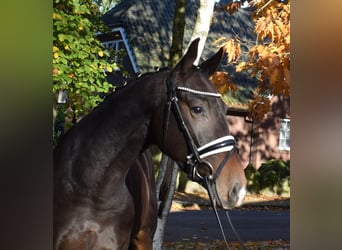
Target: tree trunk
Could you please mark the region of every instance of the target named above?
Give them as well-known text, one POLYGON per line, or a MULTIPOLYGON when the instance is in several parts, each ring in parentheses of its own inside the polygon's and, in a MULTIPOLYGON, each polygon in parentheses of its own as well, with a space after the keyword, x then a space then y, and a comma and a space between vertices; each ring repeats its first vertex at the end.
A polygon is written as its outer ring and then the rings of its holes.
POLYGON ((163 155, 161 167, 164 174, 164 179, 160 179, 158 174, 159 185, 159 189, 157 191, 159 203, 159 209, 158 214, 157 227, 156 231, 154 235, 153 244, 153 249, 158 250, 162 249, 166 219, 169 212, 172 204, 172 200, 176 184, 177 177, 178 171, 178 165, 171 159, 165 155, 163 155))
POLYGON ((213 13, 214 12, 215 0, 200 0, 200 5, 197 13, 197 17, 194 29, 190 40, 188 46, 189 48, 189 46, 193 40, 199 37, 200 39, 198 47, 198 52, 197 57, 194 63, 196 65, 198 65, 208 34, 210 28, 210 24, 212 19, 213 13))
POLYGON ((180 192, 185 192, 186 186, 186 185, 188 181, 189 180, 187 176, 183 171, 179 171, 178 184, 177 191, 180 192))
POLYGON ((183 40, 184 34, 185 20, 185 16, 186 0, 177 0, 175 4, 175 8, 173 25, 172 44, 170 50, 169 67, 174 67, 181 58, 183 54, 183 40))

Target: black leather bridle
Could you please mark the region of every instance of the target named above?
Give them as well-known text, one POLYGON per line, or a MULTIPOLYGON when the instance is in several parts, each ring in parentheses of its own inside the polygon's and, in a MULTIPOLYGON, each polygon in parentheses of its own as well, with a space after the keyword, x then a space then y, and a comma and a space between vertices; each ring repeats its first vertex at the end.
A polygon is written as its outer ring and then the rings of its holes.
POLYGON ((190 153, 187 155, 186 160, 183 164, 183 169, 190 179, 199 183, 205 187, 213 194, 213 198, 215 202, 220 202, 216 189, 216 180, 221 172, 226 163, 232 155, 237 149, 235 140, 233 136, 229 135, 216 139, 200 147, 196 146, 187 126, 184 121, 180 109, 177 96, 177 91, 186 92, 190 94, 206 96, 217 98, 221 98, 221 94, 217 93, 201 91, 183 87, 174 87, 169 74, 166 79, 167 93, 167 99, 164 120, 164 141, 163 143, 165 147, 170 113, 172 112, 187 144, 188 149, 190 153), (227 152, 226 155, 218 167, 215 173, 211 164, 205 160, 205 157, 222 152, 227 152), (203 177, 198 170, 198 166, 204 166, 208 168, 209 174, 203 177))

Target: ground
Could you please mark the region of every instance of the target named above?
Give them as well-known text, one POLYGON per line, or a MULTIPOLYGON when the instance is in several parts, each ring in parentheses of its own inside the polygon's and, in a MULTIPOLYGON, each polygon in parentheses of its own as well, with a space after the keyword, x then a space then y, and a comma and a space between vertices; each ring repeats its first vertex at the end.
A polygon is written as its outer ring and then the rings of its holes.
MULTIPOLYGON (((290 209, 290 197, 283 197, 275 195, 247 194, 241 207, 233 209, 242 210, 247 210, 251 209, 258 210, 271 210, 290 209)), ((197 210, 210 209, 210 202, 207 193, 185 193, 175 192, 174 199, 171 208, 171 212, 187 210, 197 210)), ((163 249, 166 250, 211 250, 226 249, 225 241, 203 242, 197 242, 164 242, 163 249)), ((280 241, 250 241, 244 242, 246 248, 253 250, 290 250, 290 242, 288 241, 278 240, 280 241)), ((229 242, 229 246, 231 250, 243 249, 239 242, 229 242)))
MULTIPOLYGON (((289 209, 290 203, 290 197, 283 197, 276 195, 251 194, 247 194, 241 207, 234 208, 234 209, 241 210, 251 209, 266 210, 289 209)), ((175 192, 173 201, 170 212, 176 211, 189 210, 201 210, 210 208, 210 203, 209 198, 207 193, 189 193, 175 192)))

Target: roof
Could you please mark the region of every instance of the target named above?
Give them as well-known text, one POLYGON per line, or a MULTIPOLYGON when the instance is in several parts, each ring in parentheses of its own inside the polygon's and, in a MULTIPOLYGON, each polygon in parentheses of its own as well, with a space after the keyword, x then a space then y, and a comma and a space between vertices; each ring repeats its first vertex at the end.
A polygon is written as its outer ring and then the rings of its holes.
MULTIPOLYGON (((137 64, 142 73, 153 71, 155 67, 166 67, 169 58, 169 54, 172 38, 172 30, 175 1, 146 0, 123 0, 103 16, 103 20, 106 25, 110 27, 124 27, 137 64)), ((238 37, 243 44, 247 44, 252 41, 255 42, 256 38, 254 32, 254 24, 249 9, 241 9, 231 15, 227 11, 222 11, 221 4, 217 3, 215 7, 215 11, 213 20, 201 58, 204 60, 208 58, 216 52, 217 46, 213 44, 215 40, 223 36, 227 38, 238 37)), ((244 91, 236 95, 231 98, 243 99, 251 95, 250 87, 255 85, 255 80, 251 79, 245 74, 236 74, 234 65, 228 65, 222 61, 221 68, 225 71, 229 72, 233 81, 239 83, 238 88, 244 91)), ((197 12, 199 5, 199 0, 188 0, 186 3, 186 24, 184 34, 184 41, 183 48, 185 48, 189 42, 196 19, 197 12)), ((241 49, 247 51, 247 46, 241 49)))

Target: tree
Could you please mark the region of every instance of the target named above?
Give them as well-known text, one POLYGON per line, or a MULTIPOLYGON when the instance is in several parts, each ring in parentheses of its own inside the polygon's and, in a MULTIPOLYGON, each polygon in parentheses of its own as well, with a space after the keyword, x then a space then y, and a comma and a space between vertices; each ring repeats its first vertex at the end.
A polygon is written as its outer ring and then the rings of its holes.
POLYGON ((115 7, 116 4, 120 2, 120 0, 93 0, 99 7, 99 11, 103 14, 105 13, 114 7, 115 7))
POLYGON ((181 58, 183 54, 183 40, 184 34, 185 20, 185 16, 186 0, 177 0, 175 4, 175 8, 172 33, 173 31, 172 38, 172 42, 170 50, 169 67, 174 67, 181 58))
POLYGON ((110 64, 104 59, 110 55, 96 38, 96 34, 100 31, 105 32, 106 28, 100 21, 100 13, 97 5, 90 0, 54 0, 53 5, 53 47, 52 51, 53 59, 53 76, 54 112, 57 116, 55 121, 64 124, 64 128, 68 128, 80 119, 103 100, 105 94, 111 90, 112 86, 106 80, 106 71, 110 72, 117 68, 116 63, 110 64), (63 105, 58 105, 58 95, 64 94, 68 95, 63 105))
MULTIPOLYGON (((286 1, 280 0, 252 0, 248 3, 254 8, 253 14, 253 18, 255 22, 255 32, 257 36, 257 41, 249 50, 248 61, 239 60, 241 53, 240 42, 237 38, 220 40, 225 47, 228 54, 228 62, 237 64, 236 72, 247 71, 251 77, 255 77, 258 81, 258 87, 254 94, 254 99, 249 103, 250 116, 258 120, 262 120, 271 107, 270 100, 267 96, 272 95, 281 95, 290 96, 290 0, 286 1)), ((241 7, 241 2, 232 2, 226 6, 226 10, 232 14, 241 7)))

